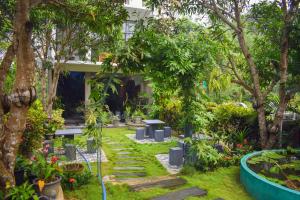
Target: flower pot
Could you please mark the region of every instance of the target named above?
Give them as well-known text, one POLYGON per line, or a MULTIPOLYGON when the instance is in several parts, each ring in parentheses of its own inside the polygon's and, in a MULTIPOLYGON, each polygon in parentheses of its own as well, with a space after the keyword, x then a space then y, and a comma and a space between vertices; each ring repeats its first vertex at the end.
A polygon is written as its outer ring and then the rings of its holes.
POLYGON ((114 127, 118 127, 119 125, 119 119, 116 119, 112 121, 114 127))
POLYGON ((54 134, 45 134, 44 138, 46 139, 44 140, 50 140, 54 139, 54 134))
POLYGON ((72 163, 64 165, 63 164, 63 168, 64 172, 69 173, 79 173, 83 171, 84 169, 84 165, 80 163, 72 163))
POLYGON ((57 179, 56 180, 49 183, 45 183, 44 188, 40 192, 38 185, 38 180, 40 179, 35 179, 34 181, 34 185, 36 186, 39 196, 44 196, 49 198, 50 199, 60 200, 64 200, 63 189, 62 191, 61 182, 61 177, 57 177, 57 179))
POLYGON ((16 185, 19 186, 23 184, 25 182, 24 177, 25 172, 24 169, 21 169, 14 171, 14 174, 16 185))
POLYGON ((135 117, 135 123, 137 124, 141 124, 142 122, 142 117, 135 117))

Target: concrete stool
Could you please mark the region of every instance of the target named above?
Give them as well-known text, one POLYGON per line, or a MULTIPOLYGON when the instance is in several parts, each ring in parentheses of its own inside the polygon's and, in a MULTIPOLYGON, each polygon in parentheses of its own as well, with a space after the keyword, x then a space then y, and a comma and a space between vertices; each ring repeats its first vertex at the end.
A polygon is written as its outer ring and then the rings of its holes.
POLYGON ((47 145, 48 147, 48 153, 51 154, 49 153, 54 153, 54 144, 53 140, 45 140, 43 144, 44 149, 47 145))
POLYGON ((154 138, 156 142, 163 142, 164 140, 164 131, 162 130, 155 130, 154 134, 154 138))
POLYGON ((187 154, 187 144, 184 143, 184 141, 178 141, 177 145, 178 145, 179 148, 182 148, 183 152, 183 156, 184 158, 187 154))
POLYGON ((172 165, 179 166, 183 164, 183 149, 179 147, 173 147, 175 148, 170 148, 169 153, 169 164, 172 165))
POLYGON ((145 125, 145 134, 146 136, 150 136, 150 125, 145 125))
POLYGON ((171 127, 164 127, 164 137, 171 137, 171 127))
POLYGON ((65 156, 68 158, 66 159, 73 161, 71 160, 76 160, 76 150, 75 145, 71 144, 66 144, 65 147, 65 156))
POLYGON ((87 153, 92 153, 90 154, 95 153, 96 153, 96 143, 94 139, 93 138, 89 138, 88 140, 87 138, 87 153))
POLYGON ((143 140, 145 136, 145 129, 143 128, 137 128, 136 131, 136 139, 139 140, 143 140))

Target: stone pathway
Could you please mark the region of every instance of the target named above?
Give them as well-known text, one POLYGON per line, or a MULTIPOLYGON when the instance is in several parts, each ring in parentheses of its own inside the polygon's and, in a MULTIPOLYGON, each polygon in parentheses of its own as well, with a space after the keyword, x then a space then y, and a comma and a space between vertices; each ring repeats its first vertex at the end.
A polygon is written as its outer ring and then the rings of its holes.
POLYGON ((143 177, 147 176, 147 174, 145 168, 141 165, 143 165, 143 162, 140 157, 137 156, 134 151, 134 148, 126 147, 126 146, 115 141, 111 141, 109 138, 105 138, 106 142, 109 146, 114 147, 112 149, 116 155, 117 161, 116 159, 115 165, 113 168, 112 176, 113 174, 115 180, 116 179, 122 179, 126 180, 127 179, 143 177))
MULTIPOLYGON (((106 144, 110 146, 113 151, 116 155, 116 160, 114 164, 112 175, 104 177, 105 180, 112 182, 115 184, 120 184, 124 183, 128 184, 132 191, 138 191, 155 187, 166 188, 172 190, 181 187, 185 185, 187 181, 185 179, 175 176, 151 177, 147 177, 146 168, 142 165, 144 164, 142 158, 137 155, 134 148, 129 147, 119 142, 114 141, 108 137, 104 137, 103 140, 106 144)), ((164 195, 152 198, 152 200, 183 200, 189 197, 199 197, 207 195, 207 191, 204 190, 197 187, 189 187, 191 188, 180 189, 176 191, 172 191, 164 195)), ((179 167, 169 165, 169 158, 168 154, 160 154, 155 156, 160 162, 167 170, 170 174, 174 174, 178 173, 182 169, 179 167)), ((153 139, 149 139, 140 141, 137 141, 134 134, 130 134, 126 137, 139 143, 156 143, 153 139)), ((164 141, 167 142, 173 140, 173 138, 170 138, 164 141)))
POLYGON ((128 183, 127 183, 133 191, 137 191, 149 188, 156 187, 172 189, 185 185, 187 182, 185 179, 177 177, 173 177, 167 176, 169 177, 159 177, 141 181, 132 181, 128 183))
POLYGON ((188 197, 199 197, 207 195, 207 191, 201 189, 197 187, 190 187, 192 188, 183 189, 173 192, 167 194, 162 196, 153 198, 152 200, 183 200, 188 197))
POLYGON ((155 156, 157 159, 170 174, 175 174, 179 173, 182 168, 182 166, 178 166, 170 165, 169 162, 169 154, 159 154, 155 156))

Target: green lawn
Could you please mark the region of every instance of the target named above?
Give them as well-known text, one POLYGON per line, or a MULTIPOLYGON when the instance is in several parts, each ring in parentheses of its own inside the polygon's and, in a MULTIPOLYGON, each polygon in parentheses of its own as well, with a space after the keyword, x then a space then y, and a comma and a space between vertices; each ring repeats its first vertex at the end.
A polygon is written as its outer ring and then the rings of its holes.
MULTIPOLYGON (((112 173, 112 169, 115 165, 117 154, 111 149, 116 148, 132 147, 135 153, 143 163, 141 166, 145 167, 145 170, 148 176, 162 176, 168 174, 156 159, 154 155, 162 153, 167 153, 170 147, 176 146, 176 142, 165 143, 161 144, 136 144, 125 136, 126 134, 133 133, 133 131, 126 128, 112 128, 108 129, 104 129, 103 134, 104 139, 103 148, 110 162, 103 164, 103 174, 107 175, 112 173), (106 144, 113 141, 118 143, 113 145, 106 144)), ((230 200, 251 200, 250 196, 246 193, 239 181, 239 167, 231 167, 229 168, 221 168, 213 172, 202 173, 198 172, 192 175, 183 175, 182 177, 186 179, 189 182, 182 188, 186 187, 197 186, 208 191, 208 195, 203 198, 189 198, 189 200, 200 199, 213 199, 219 197, 230 200)), ((125 185, 118 185, 106 184, 108 200, 139 200, 146 199, 169 192, 170 190, 166 189, 156 188, 149 189, 139 192, 133 192, 125 185)), ((66 190, 65 195, 68 199, 93 200, 97 200, 101 199, 101 188, 96 178, 93 178, 89 184, 71 192, 67 191, 66 190)), ((75 140, 84 140, 82 136, 75 140)), ((96 166, 93 162, 93 172, 96 168, 96 166)))

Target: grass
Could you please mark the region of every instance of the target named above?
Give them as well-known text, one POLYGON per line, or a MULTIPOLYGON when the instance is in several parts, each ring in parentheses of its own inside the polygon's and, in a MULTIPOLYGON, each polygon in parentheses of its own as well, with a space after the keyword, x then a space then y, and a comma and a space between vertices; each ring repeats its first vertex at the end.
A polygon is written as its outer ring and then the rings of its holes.
MULTIPOLYGON (((113 128, 103 130, 103 135, 105 142, 103 142, 103 148, 110 162, 102 164, 103 176, 108 175, 112 173, 112 169, 116 165, 117 157, 116 153, 112 148, 123 148, 128 147, 133 148, 133 155, 137 155, 142 162, 141 166, 145 167, 146 174, 150 177, 168 175, 166 171, 155 158, 155 154, 167 153, 170 147, 176 146, 176 142, 156 144, 137 144, 126 137, 126 135, 134 132, 125 128, 113 128), (114 145, 108 144, 107 140, 118 143, 114 145)), ((188 200, 202 199, 205 200, 213 199, 220 197, 230 200, 249 200, 251 199, 242 186, 239 181, 239 167, 233 166, 235 167, 221 168, 215 171, 206 173, 196 172, 190 175, 183 175, 181 176, 187 180, 187 184, 182 188, 194 186, 197 186, 208 191, 208 195, 206 197, 198 198, 188 198, 188 200)), ((113 185, 108 183, 106 184, 107 194, 107 200, 140 200, 147 199, 170 192, 172 190, 159 188, 153 188, 137 192, 130 191, 127 185, 113 185)), ((101 199, 101 187, 96 178, 93 178, 89 184, 73 191, 65 191, 65 196, 70 200, 76 199, 85 200, 97 200, 101 199)), ((80 142, 85 141, 85 136, 80 137, 75 139, 80 142)), ((96 170, 96 165, 94 162, 92 165, 94 173, 96 170)))

